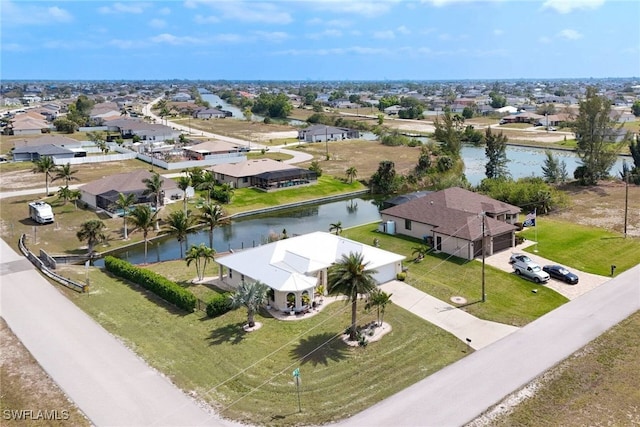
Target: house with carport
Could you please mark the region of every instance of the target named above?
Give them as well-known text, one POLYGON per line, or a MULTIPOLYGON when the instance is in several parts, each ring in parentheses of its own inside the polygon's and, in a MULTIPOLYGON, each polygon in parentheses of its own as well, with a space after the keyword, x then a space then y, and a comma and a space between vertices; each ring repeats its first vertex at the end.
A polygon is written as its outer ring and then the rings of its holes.
POLYGON ((327 276, 329 267, 342 259, 343 255, 354 253, 362 254, 366 269, 375 270, 373 277, 378 285, 395 279, 397 274, 401 272, 404 256, 325 232, 315 232, 281 240, 224 256, 217 257, 215 261, 219 264, 219 281, 228 287, 236 288, 243 282, 260 281, 270 287, 268 304, 278 311, 289 312, 298 312, 305 311, 313 300, 317 287, 323 285, 327 290, 327 276))
POLYGON ((262 159, 253 159, 235 163, 230 163, 215 165, 211 169, 217 182, 228 184, 234 188, 239 188, 254 187, 266 191, 270 191, 294 187, 311 185, 317 183, 317 174, 310 170, 301 168, 271 159, 266 158, 262 159))
POLYGON ((436 251, 470 260, 482 254, 483 248, 487 256, 515 246, 516 224, 520 208, 462 188, 454 187, 427 194, 381 211, 382 222, 379 230, 391 234, 398 234, 412 237, 422 240, 436 251))

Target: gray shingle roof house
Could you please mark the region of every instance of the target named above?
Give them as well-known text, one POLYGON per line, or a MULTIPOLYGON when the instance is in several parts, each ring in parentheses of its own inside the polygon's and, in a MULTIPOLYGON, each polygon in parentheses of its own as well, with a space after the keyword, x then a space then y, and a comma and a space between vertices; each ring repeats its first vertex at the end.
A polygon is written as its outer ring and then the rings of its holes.
POLYGON ((515 232, 517 228, 514 224, 517 220, 521 208, 460 188, 454 187, 431 193, 396 206, 381 211, 383 231, 409 236, 424 240, 436 250, 469 260, 481 255, 483 244, 487 255, 515 246, 515 232), (482 213, 484 214, 484 243, 482 213))
POLYGON ((298 139, 308 142, 315 142, 334 141, 348 139, 356 139, 360 137, 359 131, 346 128, 340 128, 323 125, 313 125, 309 127, 298 131, 298 139))
POLYGON ((241 162, 216 165, 211 168, 218 182, 229 184, 235 188, 254 187, 267 191, 288 188, 295 186, 314 184, 317 180, 317 174, 312 171, 287 164, 271 159, 254 159, 241 162))
MULTIPOLYGON (((113 175, 91 182, 80 187, 81 195, 81 200, 88 204, 91 208, 103 209, 109 211, 113 210, 112 205, 118 197, 119 193, 137 195, 137 203, 147 203, 152 201, 153 199, 144 194, 146 187, 142 180, 151 178, 153 174, 144 168, 127 173, 113 175)), ((176 182, 167 178, 161 177, 163 182, 162 190, 164 198, 183 198, 183 191, 178 188, 176 182)))
POLYGON ((64 147, 51 144, 44 144, 46 145, 30 146, 24 146, 15 148, 12 152, 13 160, 16 161, 34 161, 38 160, 42 157, 51 157, 55 159, 61 159, 72 158, 76 156, 75 152, 64 147))

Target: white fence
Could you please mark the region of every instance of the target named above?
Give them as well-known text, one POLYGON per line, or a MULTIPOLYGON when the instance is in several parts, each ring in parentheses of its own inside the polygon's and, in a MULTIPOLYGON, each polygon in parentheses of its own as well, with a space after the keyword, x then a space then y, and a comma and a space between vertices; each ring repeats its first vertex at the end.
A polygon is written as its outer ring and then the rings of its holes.
POLYGON ((133 152, 128 153, 120 154, 112 154, 96 156, 82 157, 54 159, 54 163, 57 165, 64 165, 68 163, 72 165, 85 164, 98 163, 114 161, 118 161, 134 159, 137 157, 137 153, 133 152))
POLYGON ((211 156, 210 159, 193 161, 194 160, 171 163, 140 153, 136 156, 141 160, 167 170, 181 170, 192 167, 200 167, 211 166, 219 164, 236 163, 246 161, 246 155, 228 154, 211 156))

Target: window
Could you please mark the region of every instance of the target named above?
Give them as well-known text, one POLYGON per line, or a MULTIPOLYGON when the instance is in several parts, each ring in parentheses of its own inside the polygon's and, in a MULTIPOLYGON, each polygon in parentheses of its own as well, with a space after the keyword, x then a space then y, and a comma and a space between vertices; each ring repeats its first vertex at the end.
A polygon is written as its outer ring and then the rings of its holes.
POLYGON ((408 219, 405 219, 405 229, 407 230, 411 230, 412 228, 412 221, 408 219))

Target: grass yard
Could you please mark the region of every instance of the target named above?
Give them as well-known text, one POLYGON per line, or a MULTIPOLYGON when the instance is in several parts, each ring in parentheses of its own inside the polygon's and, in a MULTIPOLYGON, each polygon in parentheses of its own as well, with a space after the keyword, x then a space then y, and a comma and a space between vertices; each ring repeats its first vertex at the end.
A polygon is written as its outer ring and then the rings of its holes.
POLYGON ((461 308, 479 318, 517 326, 522 326, 567 302, 566 298, 550 289, 522 279, 513 274, 509 274, 489 266, 485 266, 485 292, 487 296, 486 302, 481 303, 482 289, 482 263, 477 261, 467 261, 444 254, 429 254, 420 263, 414 263, 413 248, 420 246, 420 242, 414 239, 389 235, 377 232, 377 223, 344 230, 341 235, 370 245, 376 237, 379 241, 381 248, 407 257, 404 264, 408 267, 407 282, 418 289, 449 303, 452 296, 463 296, 469 303, 461 308), (537 293, 533 293, 532 289, 537 289, 537 293))
MULTIPOLYGON (((226 417, 257 425, 317 425, 338 420, 358 412, 422 379, 466 355, 466 346, 455 337, 393 305, 388 307, 384 320, 394 329, 380 340, 365 347, 349 347, 338 338, 350 322, 350 306, 340 302, 328 304, 322 312, 306 320, 285 322, 261 315, 255 319, 263 326, 253 333, 244 333, 242 326, 246 320, 246 310, 239 309, 214 319, 207 319, 203 313, 186 314, 172 308, 140 288, 130 285, 92 268, 90 274, 92 289, 90 294, 67 293, 71 299, 109 331, 120 338, 151 365, 165 374, 182 389, 209 403, 226 417), (298 412, 296 391, 291 372, 299 366, 302 375, 301 398, 302 413, 298 412)), ((363 313, 361 303, 359 323, 364 324, 375 319, 375 313, 363 313)))
POLYGON ((592 425, 627 426, 640 425, 640 412, 638 405, 640 398, 640 311, 631 316, 583 348, 535 381, 536 386, 534 395, 528 398, 506 413, 481 425, 500 426, 531 426, 535 425, 580 426, 592 425))
MULTIPOLYGON (((547 217, 538 216, 537 227, 538 255, 558 262, 585 272, 606 276, 610 275, 610 265, 616 265, 618 273, 627 270, 640 262, 640 239, 630 237, 626 239, 621 234, 597 228, 589 227, 577 224, 573 224, 547 217)), ((525 229, 522 233, 527 239, 535 240, 536 231, 533 227, 525 229)), ((534 245, 524 250, 531 252, 537 247, 534 245)))

